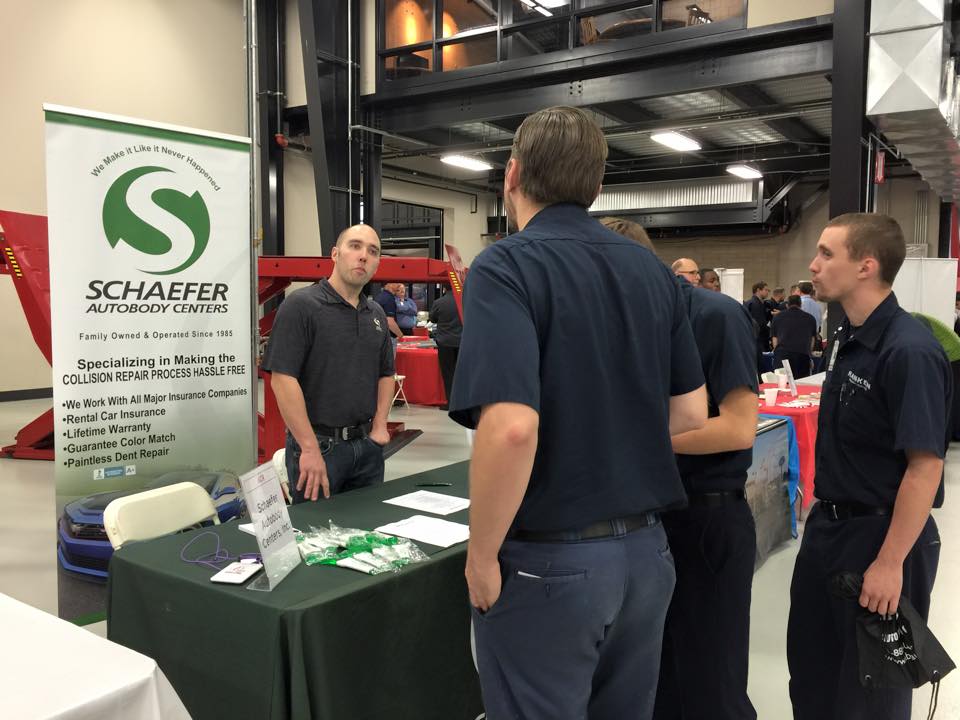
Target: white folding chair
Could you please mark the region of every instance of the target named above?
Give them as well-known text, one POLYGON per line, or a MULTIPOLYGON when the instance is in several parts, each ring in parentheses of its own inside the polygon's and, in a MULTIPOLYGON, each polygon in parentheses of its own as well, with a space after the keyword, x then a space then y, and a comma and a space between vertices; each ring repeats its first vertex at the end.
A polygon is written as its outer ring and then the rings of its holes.
POLYGON ((114 549, 118 549, 128 542, 152 539, 177 532, 211 519, 215 525, 219 523, 217 511, 209 494, 198 484, 191 482, 183 482, 145 491, 113 500, 106 507, 103 514, 106 533, 114 549))
POLYGON ((290 490, 290 485, 285 460, 285 448, 281 448, 275 452, 272 458, 272 464, 281 484, 285 499, 289 505, 292 497, 290 490))
POLYGON ((402 398, 404 405, 409 405, 404 392, 403 383, 406 377, 405 375, 395 374, 394 379, 397 385, 397 389, 393 398, 392 403, 396 403, 398 397, 402 398))

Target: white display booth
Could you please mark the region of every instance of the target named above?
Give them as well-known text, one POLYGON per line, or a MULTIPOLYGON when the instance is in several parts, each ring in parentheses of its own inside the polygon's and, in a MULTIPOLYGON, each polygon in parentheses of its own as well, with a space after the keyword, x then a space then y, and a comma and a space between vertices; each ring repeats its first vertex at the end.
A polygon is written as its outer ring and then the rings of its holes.
POLYGON ((953 328, 954 322, 955 295, 957 288, 957 259, 929 258, 907 258, 894 283, 893 289, 901 306, 909 312, 919 312, 936 318, 949 327, 953 328))

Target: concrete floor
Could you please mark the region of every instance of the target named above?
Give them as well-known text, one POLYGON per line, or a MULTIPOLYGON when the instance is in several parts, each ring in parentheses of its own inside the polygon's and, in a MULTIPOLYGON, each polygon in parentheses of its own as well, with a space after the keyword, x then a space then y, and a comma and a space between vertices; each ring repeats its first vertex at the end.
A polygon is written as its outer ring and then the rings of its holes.
MULTIPOLYGON (((52 462, 0 460, 0 573, 0 592, 56 615, 57 608, 56 517, 52 462)), ((799 542, 793 541, 772 555, 754 577, 749 692, 761 720, 788 720, 791 716, 787 687, 788 678, 785 649, 790 580, 799 542)), ((956 603, 950 599, 960 592, 960 530, 960 443, 951 448, 947 464, 947 505, 935 512, 943 545, 930 622, 931 626, 950 654, 960 661, 960 624, 951 613, 956 603)), ((433 408, 401 407, 394 409, 391 418, 423 430, 425 434, 388 460, 385 474, 388 480, 467 459, 470 451, 465 431, 447 418, 446 413, 433 408)), ((19 428, 51 406, 49 400, 0 403, 0 443, 11 440, 19 428)), ((952 676, 943 681, 937 718, 960 718, 960 680, 952 676)), ((930 695, 929 686, 915 693, 913 720, 924 720, 930 695)), ((94 632, 104 634, 104 622, 88 627, 94 632)))

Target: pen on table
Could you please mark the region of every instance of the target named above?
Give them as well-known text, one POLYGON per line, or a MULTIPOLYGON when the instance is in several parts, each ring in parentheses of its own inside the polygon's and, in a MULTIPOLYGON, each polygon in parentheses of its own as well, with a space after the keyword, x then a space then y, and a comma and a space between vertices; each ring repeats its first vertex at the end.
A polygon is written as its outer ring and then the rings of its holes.
POLYGON ((417 483, 416 486, 419 487, 451 487, 453 483, 447 482, 427 482, 425 483, 417 483))

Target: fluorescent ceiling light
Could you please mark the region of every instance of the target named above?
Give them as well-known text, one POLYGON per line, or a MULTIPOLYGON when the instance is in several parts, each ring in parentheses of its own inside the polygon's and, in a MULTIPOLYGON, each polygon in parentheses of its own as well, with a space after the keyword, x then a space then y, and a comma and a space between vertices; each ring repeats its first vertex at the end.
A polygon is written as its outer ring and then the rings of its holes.
POLYGON ((441 161, 452 166, 474 171, 488 171, 493 169, 492 165, 482 160, 471 157, 459 155, 449 155, 441 157, 441 161))
POLYGON ((538 4, 546 8, 557 8, 565 6, 569 4, 569 0, 537 0, 538 4))
POLYGON ((684 152, 697 151, 701 149, 701 145, 694 139, 686 135, 673 131, 653 133, 650 139, 677 151, 684 152))
POLYGON ((533 0, 521 0, 522 3, 528 7, 532 8, 536 7, 536 3, 533 2, 533 0))
POLYGON ((537 12, 538 12, 543 15, 548 17, 552 17, 553 15, 550 11, 544 8, 545 7, 536 6, 535 8, 537 12))
POLYGON ((727 166, 726 171, 740 178, 750 180, 763 178, 763 173, 754 166, 745 164, 735 164, 727 166))

